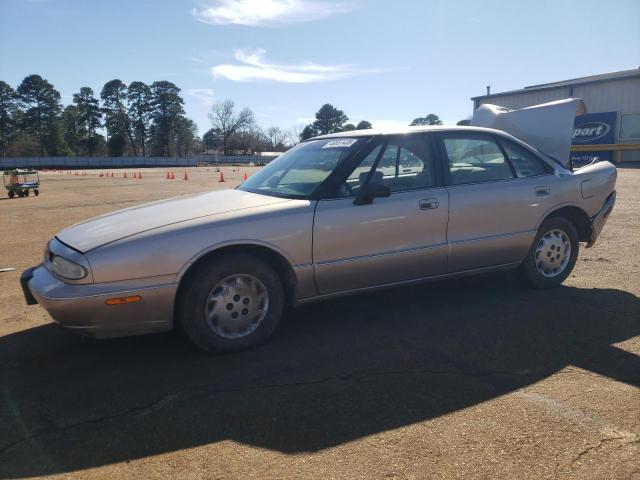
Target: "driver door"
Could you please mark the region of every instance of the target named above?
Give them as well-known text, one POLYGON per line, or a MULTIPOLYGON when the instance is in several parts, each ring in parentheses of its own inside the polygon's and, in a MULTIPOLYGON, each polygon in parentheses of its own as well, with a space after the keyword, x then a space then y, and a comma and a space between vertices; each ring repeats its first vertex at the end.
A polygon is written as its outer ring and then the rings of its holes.
POLYGON ((447 251, 446 234, 448 215, 448 193, 442 185, 437 161, 427 133, 392 137, 373 149, 353 171, 341 189, 337 198, 319 200, 315 210, 313 241, 313 256, 316 284, 320 294, 366 288, 418 279, 445 273, 447 265, 447 251), (391 195, 386 198, 375 198, 371 204, 355 205, 354 200, 363 184, 368 181, 378 181, 390 187, 391 195))

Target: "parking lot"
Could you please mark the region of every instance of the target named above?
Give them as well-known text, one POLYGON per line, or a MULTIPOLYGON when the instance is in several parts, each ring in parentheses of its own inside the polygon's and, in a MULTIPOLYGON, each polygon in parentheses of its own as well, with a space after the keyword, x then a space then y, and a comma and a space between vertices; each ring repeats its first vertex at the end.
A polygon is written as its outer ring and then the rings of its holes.
POLYGON ((39 197, 0 200, 0 268, 16 267, 0 275, 0 479, 46 476, 53 478, 402 478, 640 478, 640 169, 620 168, 618 179, 618 202, 596 246, 581 251, 576 268, 562 288, 546 291, 530 291, 513 273, 505 272, 404 288, 329 301, 290 311, 272 341, 258 349, 222 356, 204 355, 175 333, 100 341, 82 338, 59 328, 41 307, 25 305, 18 280, 21 271, 40 262, 45 242, 63 227, 87 218, 160 198, 235 186, 256 168, 222 167, 225 183, 213 168, 196 168, 175 170, 176 180, 166 180, 166 170, 144 169, 140 180, 131 178, 139 170, 115 171, 114 178, 100 177, 97 170, 81 176, 43 172, 39 197))

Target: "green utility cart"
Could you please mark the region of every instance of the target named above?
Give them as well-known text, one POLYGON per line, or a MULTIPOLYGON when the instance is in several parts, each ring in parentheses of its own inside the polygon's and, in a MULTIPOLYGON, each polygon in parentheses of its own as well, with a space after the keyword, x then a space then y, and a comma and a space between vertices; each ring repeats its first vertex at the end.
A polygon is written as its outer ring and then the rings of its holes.
POLYGON ((8 198, 14 198, 15 196, 22 197, 30 196, 29 195, 32 190, 35 196, 39 196, 39 188, 40 184, 38 171, 34 170, 15 169, 13 170, 7 170, 3 172, 3 183, 5 188, 8 192, 8 198))

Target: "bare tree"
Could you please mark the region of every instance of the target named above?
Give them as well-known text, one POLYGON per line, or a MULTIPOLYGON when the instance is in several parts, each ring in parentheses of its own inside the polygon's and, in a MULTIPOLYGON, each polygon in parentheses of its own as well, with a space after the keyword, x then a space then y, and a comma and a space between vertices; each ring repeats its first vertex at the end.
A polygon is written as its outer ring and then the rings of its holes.
POLYGON ((306 125, 300 124, 295 124, 291 129, 286 132, 285 146, 289 148, 295 146, 300 142, 301 134, 305 126, 306 125))
POLYGON ((272 151, 276 151, 278 148, 282 149, 287 138, 287 133, 283 131, 283 130, 276 126, 272 126, 267 130, 266 135, 269 141, 270 147, 272 151))
POLYGON ((244 130, 248 130, 254 127, 255 123, 255 118, 253 112, 248 108, 244 108, 238 113, 235 112, 235 105, 233 101, 229 100, 215 103, 212 107, 209 117, 212 123, 213 130, 217 132, 222 142, 225 155, 229 153, 229 140, 235 134, 244 130))

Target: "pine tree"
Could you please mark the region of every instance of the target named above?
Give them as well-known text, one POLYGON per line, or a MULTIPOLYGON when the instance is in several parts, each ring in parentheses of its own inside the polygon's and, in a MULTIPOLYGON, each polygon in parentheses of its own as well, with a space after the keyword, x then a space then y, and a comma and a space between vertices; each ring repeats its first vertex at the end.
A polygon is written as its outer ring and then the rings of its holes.
POLYGON ((64 147, 62 133, 60 113, 61 113, 60 94, 49 82, 38 75, 29 75, 22 81, 17 90, 18 96, 24 107, 25 111, 21 121, 21 127, 27 135, 33 135, 37 139, 42 156, 61 154, 64 147))

